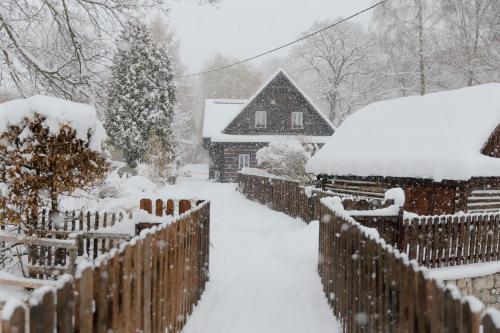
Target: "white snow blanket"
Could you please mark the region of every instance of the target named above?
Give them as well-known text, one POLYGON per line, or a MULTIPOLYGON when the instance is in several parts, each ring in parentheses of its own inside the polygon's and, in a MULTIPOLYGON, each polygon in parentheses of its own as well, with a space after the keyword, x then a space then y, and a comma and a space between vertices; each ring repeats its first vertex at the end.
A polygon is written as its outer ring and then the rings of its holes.
POLYGON ((205 106, 202 136, 205 138, 210 138, 221 133, 224 129, 240 112, 247 101, 248 100, 228 99, 207 99, 205 102, 205 106))
POLYGON ((89 146, 91 150, 101 152, 103 143, 106 139, 106 134, 103 125, 98 119, 95 108, 89 105, 68 101, 53 97, 40 95, 36 95, 28 98, 13 100, 0 104, 0 133, 6 132, 10 126, 19 124, 26 118, 33 118, 36 113, 46 118, 45 122, 52 134, 58 134, 61 126, 67 125, 76 130, 76 137, 84 142, 88 142, 88 133, 92 134, 89 146))
POLYGON ((500 123, 500 84, 495 83, 420 96, 407 97, 374 103, 358 111, 346 119, 326 144, 306 165, 306 170, 314 174, 409 177, 432 179, 439 182, 444 179, 455 180, 466 180, 472 177, 487 176, 500 176, 500 159, 489 157, 481 154, 482 149, 495 129, 500 123))

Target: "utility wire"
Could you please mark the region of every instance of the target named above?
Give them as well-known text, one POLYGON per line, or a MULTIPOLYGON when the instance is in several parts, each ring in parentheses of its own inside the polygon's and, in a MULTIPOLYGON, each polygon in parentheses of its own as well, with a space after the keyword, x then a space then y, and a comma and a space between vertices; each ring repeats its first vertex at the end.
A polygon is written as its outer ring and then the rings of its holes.
POLYGON ((391 0, 383 0, 348 17, 334 23, 321 29, 305 35, 300 38, 282 45, 269 50, 251 57, 226 65, 216 68, 205 71, 179 76, 176 78, 185 78, 203 75, 218 71, 232 67, 251 61, 292 45, 302 41, 313 36, 321 33, 325 31, 343 23, 351 19, 375 8, 391 0))

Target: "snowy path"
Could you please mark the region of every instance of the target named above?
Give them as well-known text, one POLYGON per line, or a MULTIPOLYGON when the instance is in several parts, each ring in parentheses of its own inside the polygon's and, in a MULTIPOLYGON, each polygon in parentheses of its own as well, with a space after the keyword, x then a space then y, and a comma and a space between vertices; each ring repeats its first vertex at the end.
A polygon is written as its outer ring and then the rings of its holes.
POLYGON ((321 283, 316 271, 318 224, 312 224, 308 226, 283 214, 275 212, 259 204, 250 201, 234 190, 234 185, 209 183, 201 181, 176 185, 175 193, 193 193, 211 199, 211 232, 210 281, 201 301, 188 321, 183 333, 228 333, 265 332, 281 333, 308 332, 315 333, 340 331, 323 295, 321 283))

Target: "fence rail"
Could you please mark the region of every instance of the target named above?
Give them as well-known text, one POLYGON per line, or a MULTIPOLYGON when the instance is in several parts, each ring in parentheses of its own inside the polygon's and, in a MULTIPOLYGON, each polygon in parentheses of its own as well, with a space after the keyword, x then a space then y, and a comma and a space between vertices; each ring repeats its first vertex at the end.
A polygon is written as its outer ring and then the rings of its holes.
POLYGON ((435 280, 427 277, 424 270, 420 269, 416 262, 409 262, 408 257, 383 241, 351 218, 346 218, 344 213, 323 206, 323 213, 331 216, 330 221, 320 223, 320 258, 319 271, 324 287, 324 291, 335 314, 341 321, 345 332, 480 332, 481 324, 484 333, 500 332, 500 327, 495 325, 494 315, 498 324, 498 313, 488 312, 482 317, 482 309, 475 306, 469 298, 462 298, 457 290, 447 288, 435 280))
POLYGON ((69 276, 59 279, 60 285, 56 288, 46 286, 38 289, 30 296, 28 307, 13 301, 7 303, 1 315, 2 333, 27 332, 31 333, 62 332, 101 333, 114 332, 180 332, 192 310, 204 290, 208 275, 210 203, 204 202, 174 220, 171 224, 163 225, 144 232, 97 261, 94 267, 88 266, 81 269, 74 279, 69 276))

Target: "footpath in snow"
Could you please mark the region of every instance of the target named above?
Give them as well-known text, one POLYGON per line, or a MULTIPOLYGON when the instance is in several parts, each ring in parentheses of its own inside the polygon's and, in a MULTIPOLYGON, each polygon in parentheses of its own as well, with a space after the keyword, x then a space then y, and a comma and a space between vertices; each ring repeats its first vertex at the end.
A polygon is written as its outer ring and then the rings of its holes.
POLYGON ((195 172, 191 178, 181 177, 176 185, 169 185, 159 188, 143 177, 132 177, 124 181, 114 176, 108 177, 110 183, 118 185, 120 197, 90 201, 67 199, 64 205, 66 209, 86 209, 107 211, 136 208, 141 198, 198 198, 211 200, 211 229, 210 280, 200 302, 189 319, 183 333, 296 333, 341 332, 325 298, 317 269, 318 243, 318 223, 308 225, 245 198, 235 190, 235 185, 213 183, 206 180, 206 167, 195 172))
POLYGON ((176 194, 191 192, 211 200, 211 232, 210 281, 200 302, 189 319, 182 333, 244 333, 248 332, 305 333, 340 332, 338 324, 327 304, 319 277, 316 272, 318 245, 318 224, 314 223, 308 226, 281 213, 275 212, 262 205, 249 201, 236 191, 234 185, 195 181, 174 186, 176 194))

